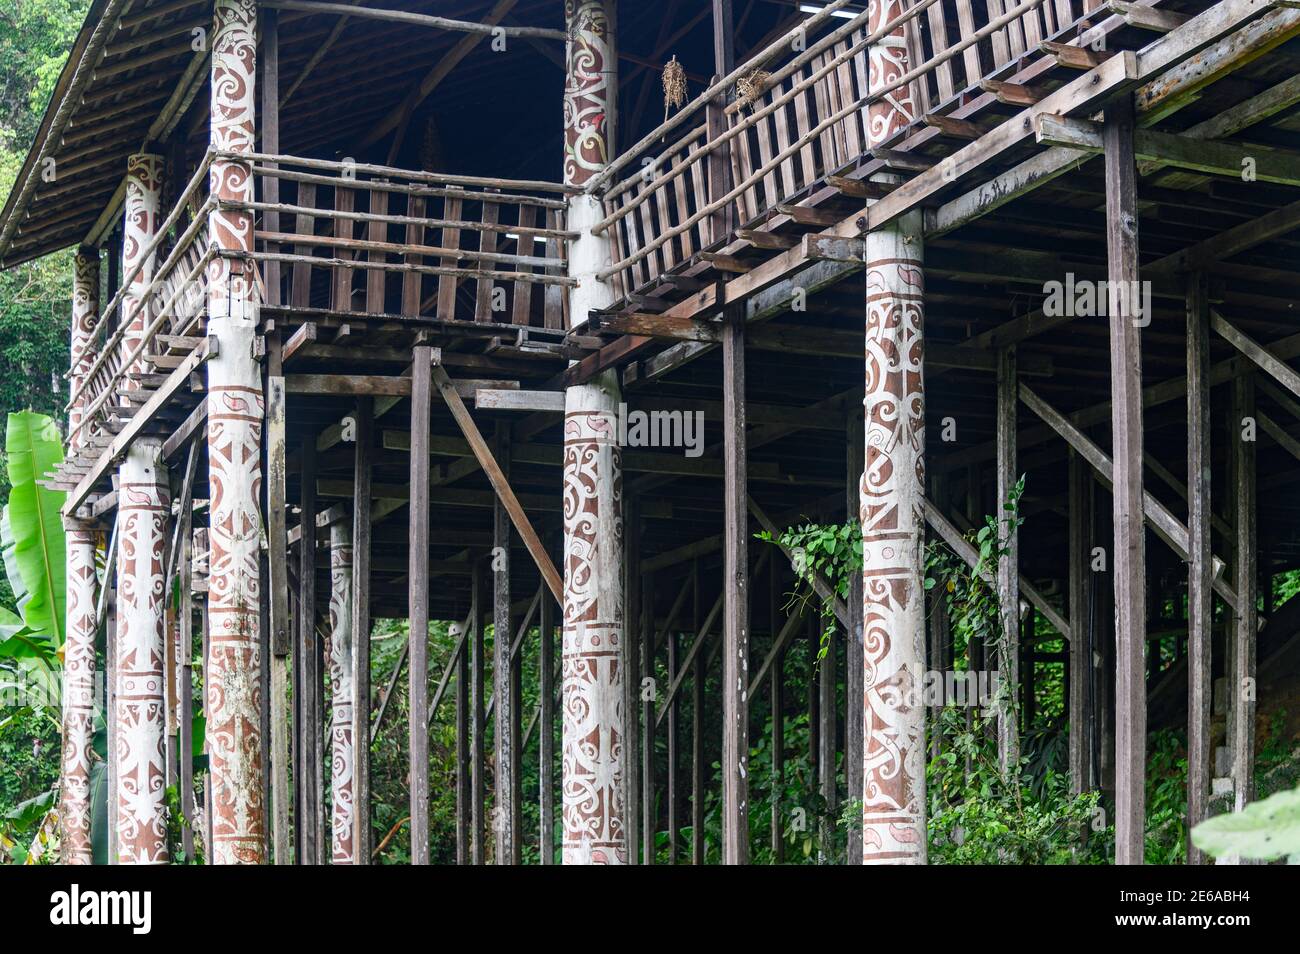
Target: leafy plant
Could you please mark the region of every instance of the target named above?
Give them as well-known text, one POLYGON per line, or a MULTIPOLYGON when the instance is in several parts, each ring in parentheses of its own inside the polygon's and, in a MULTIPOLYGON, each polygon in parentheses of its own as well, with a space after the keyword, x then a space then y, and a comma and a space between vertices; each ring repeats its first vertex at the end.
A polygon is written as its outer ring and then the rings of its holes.
POLYGON ((1242 811, 1221 815, 1202 822, 1192 830, 1192 840, 1196 847, 1215 857, 1231 856, 1266 861, 1287 857, 1291 863, 1300 863, 1300 787, 1293 790, 1274 794, 1263 800, 1248 804, 1242 811))
POLYGON ((6 435, 6 462, 12 486, 0 525, 6 572, 17 601, 17 609, 32 639, 44 641, 57 651, 62 645, 65 613, 65 543, 60 512, 65 494, 39 486, 36 481, 57 467, 62 460, 61 437, 51 417, 24 410, 9 414, 6 435))

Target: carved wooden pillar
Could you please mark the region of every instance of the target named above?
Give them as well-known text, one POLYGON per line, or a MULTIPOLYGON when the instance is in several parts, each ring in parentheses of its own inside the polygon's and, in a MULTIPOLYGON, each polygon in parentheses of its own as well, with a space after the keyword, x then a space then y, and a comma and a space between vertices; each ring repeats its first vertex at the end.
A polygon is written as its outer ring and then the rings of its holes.
MULTIPOLYGON (((93 859, 90 827, 91 809, 89 786, 94 725, 95 647, 95 535, 88 524, 73 518, 65 518, 66 614, 63 683, 63 736, 60 808, 62 859, 65 864, 91 864, 93 859)), ((75 256, 70 347, 71 386, 73 393, 81 389, 87 358, 86 347, 99 311, 99 252, 94 248, 81 248, 75 256)), ((70 408, 69 423, 71 434, 82 418, 83 397, 70 408)), ((79 434, 71 441, 74 448, 85 442, 85 434, 79 434)))
MULTIPOLYGON (((925 715, 920 694, 925 668, 925 606, 923 585, 924 404, 922 374, 923 278, 921 216, 918 210, 866 235, 865 424, 865 467, 859 495, 864 546, 863 603, 863 852, 863 864, 926 862, 925 715)), ((869 143, 874 147, 915 118, 916 111, 909 85, 889 92, 869 106, 869 143)), ((869 48, 870 90, 888 90, 910 68, 902 26, 869 48)), ((902 0, 872 0, 869 29, 876 30, 904 11, 902 0)))
POLYGON ((352 678, 352 548, 349 522, 337 521, 330 527, 331 583, 329 606, 330 634, 330 674, 332 697, 331 745, 332 859, 334 864, 355 864, 353 785, 355 758, 353 733, 352 678))
MULTIPOLYGON (((264 798, 260 740, 262 708, 259 555, 263 398, 260 365, 254 350, 258 303, 250 266, 230 253, 252 251, 253 225, 251 213, 216 209, 209 213, 209 236, 218 253, 208 267, 209 334, 217 339, 219 353, 207 362, 208 451, 210 496, 210 588, 208 600, 210 639, 206 692, 212 797, 210 862, 218 864, 259 863, 264 860, 264 798)), ((210 140, 212 149, 237 154, 253 152, 256 36, 256 4, 251 0, 216 0, 212 40, 210 140)), ((252 201, 254 187, 249 161, 222 157, 211 162, 210 194, 221 199, 252 201)))
MULTIPOLYGON (((624 769, 627 763, 624 694, 623 526, 617 418, 621 395, 618 376, 610 370, 587 383, 567 388, 564 433, 564 600, 562 675, 563 731, 562 735, 563 863, 568 864, 625 864, 629 855, 625 824, 624 769)), ((565 183, 580 187, 606 164, 613 139, 617 76, 611 1, 566 0, 565 10, 569 36, 564 107, 565 127, 565 183)), ((569 248, 569 274, 579 281, 569 292, 569 320, 577 322, 591 309, 611 304, 614 290, 595 276, 612 262, 608 237, 592 235, 589 227, 603 217, 598 196, 579 194, 569 199, 568 227, 581 235, 569 248)))

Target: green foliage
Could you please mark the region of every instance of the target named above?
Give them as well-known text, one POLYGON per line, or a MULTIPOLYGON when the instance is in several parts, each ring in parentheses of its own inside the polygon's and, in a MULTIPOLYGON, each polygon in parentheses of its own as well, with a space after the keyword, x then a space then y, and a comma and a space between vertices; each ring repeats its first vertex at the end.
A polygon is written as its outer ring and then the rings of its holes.
POLYGON ((1242 858, 1268 861, 1286 857, 1293 863, 1300 863, 1300 787, 1293 790, 1274 794, 1263 800, 1248 804, 1242 811, 1218 816, 1202 822, 1193 829, 1192 838, 1196 847, 1214 857, 1234 855, 1242 858))
POLYGON ((1185 737, 1181 732, 1165 729, 1149 735, 1146 781, 1146 824, 1144 853, 1146 863, 1165 865, 1186 863, 1187 763, 1185 737))
MULTIPOLYGON (((834 595, 842 599, 848 596, 849 581, 854 573, 861 573, 863 566, 863 550, 860 524, 855 520, 831 525, 807 523, 787 529, 776 535, 765 529, 756 534, 756 538, 783 548, 791 553, 791 564, 796 574, 798 585, 786 607, 791 610, 797 604, 805 604, 815 596, 814 580, 826 580, 832 586, 834 595)), ((835 621, 834 600, 821 599, 820 612, 824 622, 819 658, 824 656, 830 643, 835 621)))
POLYGON ((942 710, 939 722, 940 754, 929 762, 926 781, 931 804, 929 823, 929 862, 935 864, 1104 864, 1112 832, 1101 824, 1097 792, 1070 795, 1067 777, 1051 769, 1034 786, 1029 778, 1027 758, 1005 777, 999 769, 997 748, 991 726, 977 716, 967 728, 965 710, 949 705, 942 710))
POLYGON ((64 493, 39 486, 36 481, 55 469, 62 460, 61 438, 51 418, 28 411, 9 414, 6 435, 6 462, 12 486, 0 525, 6 574, 17 601, 17 607, 31 639, 43 641, 55 652, 62 646, 65 611, 65 543, 61 515, 64 493))

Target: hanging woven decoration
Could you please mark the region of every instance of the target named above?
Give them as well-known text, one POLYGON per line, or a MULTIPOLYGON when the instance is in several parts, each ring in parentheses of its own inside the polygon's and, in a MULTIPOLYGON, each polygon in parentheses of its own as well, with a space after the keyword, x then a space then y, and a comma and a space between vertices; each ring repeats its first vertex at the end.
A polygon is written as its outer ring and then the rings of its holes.
POLYGON ((747 75, 740 78, 737 82, 736 95, 742 106, 753 110, 759 97, 765 92, 770 78, 770 73, 761 69, 756 69, 747 75))
POLYGON ((684 68, 674 55, 664 66, 662 74, 662 81, 665 111, 664 119, 667 120, 670 108, 679 108, 686 102, 687 88, 687 82, 684 68))

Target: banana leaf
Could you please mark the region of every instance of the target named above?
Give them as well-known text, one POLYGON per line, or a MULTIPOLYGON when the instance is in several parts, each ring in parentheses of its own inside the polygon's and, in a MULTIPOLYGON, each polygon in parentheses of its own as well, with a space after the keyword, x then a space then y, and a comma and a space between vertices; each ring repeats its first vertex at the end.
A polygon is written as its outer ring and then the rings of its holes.
POLYGON ((17 600, 19 614, 33 636, 42 638, 56 650, 63 646, 65 610, 65 542, 60 511, 66 494, 38 486, 36 481, 54 470, 63 459, 60 435, 51 417, 27 411, 9 414, 6 435, 6 462, 12 487, 0 526, 0 535, 6 572, 17 600))

